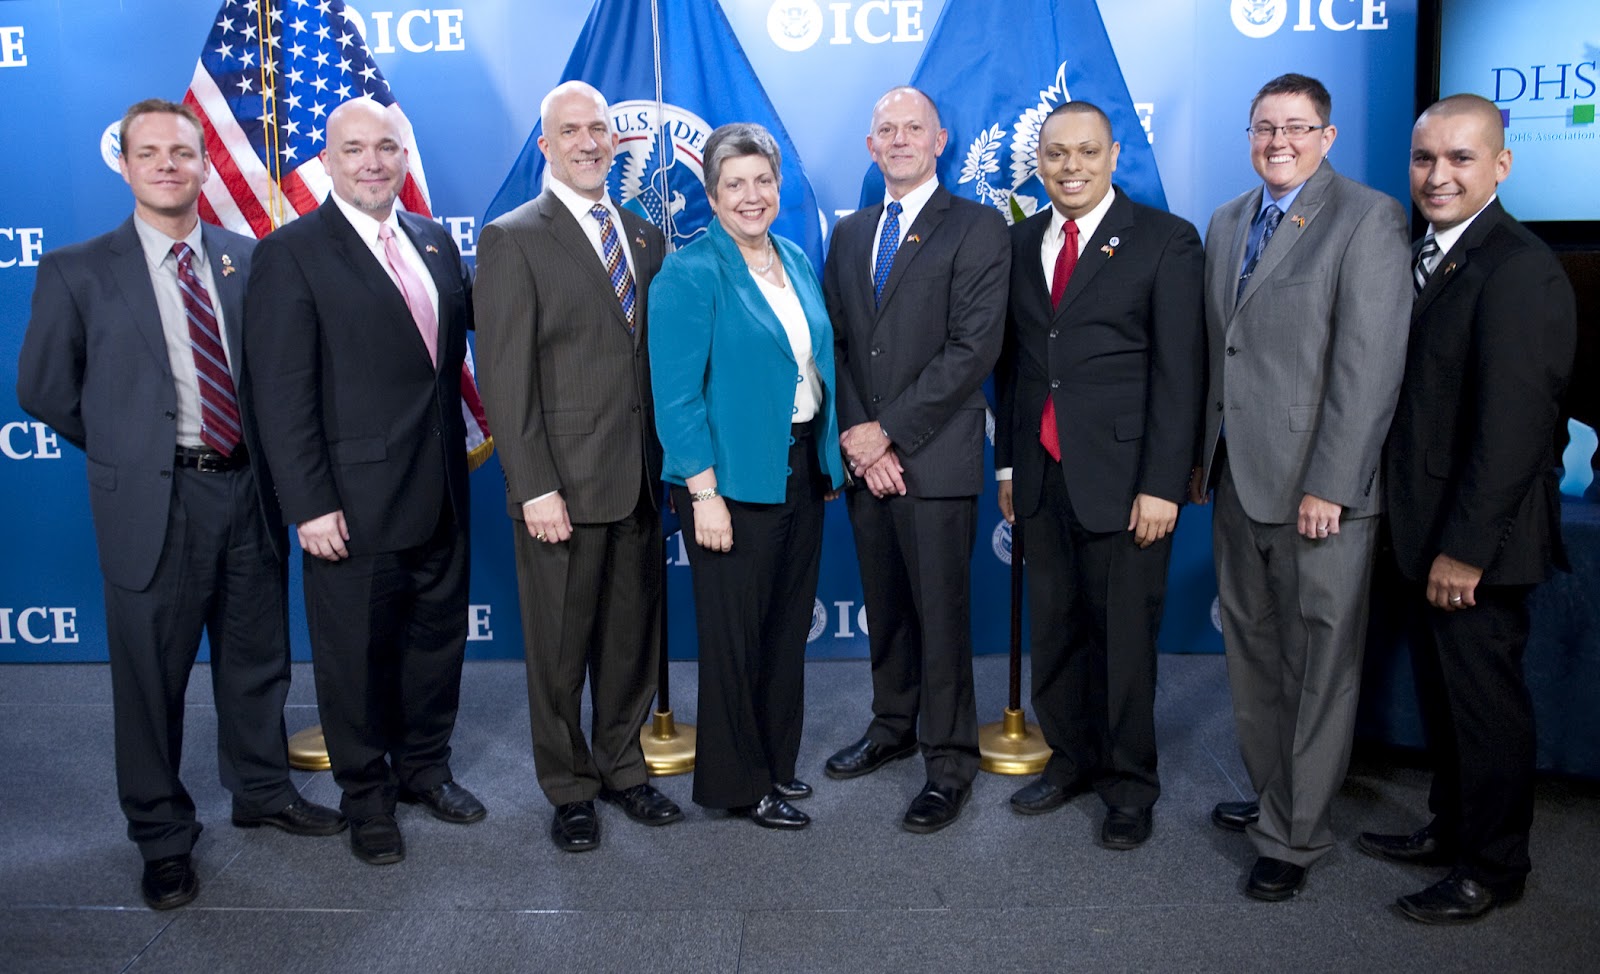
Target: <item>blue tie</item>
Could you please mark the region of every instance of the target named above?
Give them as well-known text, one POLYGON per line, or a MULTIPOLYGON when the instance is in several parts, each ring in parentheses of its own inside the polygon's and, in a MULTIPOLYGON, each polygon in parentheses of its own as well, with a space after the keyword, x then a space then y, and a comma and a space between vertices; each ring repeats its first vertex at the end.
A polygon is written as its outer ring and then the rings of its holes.
POLYGON ((874 271, 875 306, 881 299, 881 295, 891 271, 894 258, 900 243, 899 216, 904 206, 898 201, 891 201, 887 206, 888 216, 881 231, 874 271))
POLYGON ((1244 263, 1238 282, 1236 297, 1236 301, 1240 298, 1267 244, 1273 235, 1284 214, 1275 204, 1269 204, 1252 226, 1244 263))

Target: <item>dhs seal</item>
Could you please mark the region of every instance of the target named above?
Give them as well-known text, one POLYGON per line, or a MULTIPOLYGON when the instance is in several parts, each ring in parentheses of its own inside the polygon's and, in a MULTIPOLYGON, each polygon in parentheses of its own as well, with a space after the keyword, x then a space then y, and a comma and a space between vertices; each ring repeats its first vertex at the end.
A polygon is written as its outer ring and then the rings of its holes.
POLYGON ((1276 32, 1285 21, 1288 10, 1288 0, 1231 0, 1230 11, 1233 23, 1238 31, 1248 37, 1258 39, 1267 37, 1276 32))
POLYGON ((823 16, 820 8, 814 0, 775 0, 768 13, 767 28, 770 38, 777 47, 787 52, 800 52, 813 46, 820 38, 823 32, 823 16))
POLYGON ((981 132, 970 146, 961 170, 958 184, 974 183, 973 192, 977 201, 994 206, 1013 224, 1020 222, 1038 210, 1044 190, 1037 177, 1037 151, 1039 132, 1044 120, 1055 107, 1071 100, 1065 80, 1066 62, 1062 62, 1052 83, 1040 90, 1038 102, 1022 111, 1010 125, 1009 147, 1006 133, 998 122, 981 132), (989 177, 1002 173, 1002 152, 1008 148, 1009 161, 997 187, 989 177))
POLYGON ((824 633, 828 620, 826 609, 820 599, 814 599, 814 603, 811 623, 807 639, 808 643, 816 641, 824 633))
POLYGON ((103 160, 113 172, 120 173, 121 146, 120 137, 121 118, 106 127, 100 139, 100 153, 103 160))
POLYGON ((1009 566, 1012 561, 1012 548, 1013 544, 1012 525, 1002 518, 997 524, 992 534, 991 543, 993 553, 999 561, 1009 566))
POLYGON ((633 100, 611 105, 613 127, 619 136, 615 159, 621 164, 613 169, 608 186, 629 207, 657 226, 670 226, 669 247, 682 248, 703 233, 713 216, 703 186, 703 147, 713 128, 703 118, 672 104, 662 104, 659 119, 655 101, 633 100))

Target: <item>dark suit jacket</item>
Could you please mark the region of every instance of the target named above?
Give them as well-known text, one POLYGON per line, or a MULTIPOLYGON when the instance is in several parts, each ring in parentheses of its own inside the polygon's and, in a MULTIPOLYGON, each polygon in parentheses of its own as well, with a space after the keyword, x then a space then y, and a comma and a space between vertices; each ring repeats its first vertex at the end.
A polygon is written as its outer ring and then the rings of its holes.
POLYGON ((342 508, 347 521, 350 552, 368 555, 419 546, 432 536, 445 503, 450 503, 463 533, 469 525, 464 422, 460 405, 460 376, 470 318, 470 287, 451 236, 433 221, 401 211, 398 221, 430 271, 439 297, 438 364, 432 364, 402 294, 330 197, 322 206, 267 235, 257 246, 245 304, 245 346, 251 359, 252 391, 264 453, 287 522, 300 523, 342 508))
POLYGON ((907 230, 879 304, 875 307, 871 266, 882 202, 845 217, 833 231, 824 276, 824 295, 835 332, 839 429, 878 420, 892 439, 904 468, 903 479, 911 497, 954 497, 980 494, 984 486, 983 449, 987 405, 981 389, 999 354, 1003 338, 1010 245, 1004 218, 991 207, 955 197, 940 186, 907 230))
POLYGON ((1199 439, 1205 362, 1203 294, 1204 257, 1197 230, 1185 220, 1131 201, 1119 189, 1116 197, 1080 257, 1058 310, 1050 307, 1050 286, 1038 255, 1053 214, 1048 208, 1012 228, 1012 263, 1005 352, 997 369, 996 467, 1013 466, 1014 505, 1019 516, 1031 515, 1038 507, 1047 455, 1038 449, 1014 449, 1014 445, 1037 441, 1046 396, 1053 390, 1062 450, 1062 470, 1076 517, 1088 530, 1105 533, 1126 530, 1135 494, 1143 493, 1182 504, 1199 439))
POLYGON ((1441 553, 1484 570, 1484 584, 1532 585, 1546 578, 1552 562, 1565 563, 1560 547, 1558 490, 1553 442, 1559 398, 1572 369, 1576 335, 1573 288, 1551 251, 1494 201, 1473 221, 1449 252, 1442 255, 1425 289, 1415 300, 1404 382, 1384 456, 1391 532, 1398 563, 1409 579, 1425 581, 1434 558, 1441 553))
MULTIPOLYGON (((154 289, 132 216, 112 232, 45 254, 38 269, 30 320, 19 357, 17 395, 23 409, 54 428, 61 437, 85 451, 89 493, 102 569, 105 579, 122 588, 142 591, 152 578, 163 547, 171 496, 176 434, 177 398, 154 289)), ((245 285, 256 241, 214 226, 202 225, 202 240, 213 278, 213 302, 219 307, 241 408, 246 449, 255 454, 259 447, 255 417, 248 404, 244 346, 240 339, 245 285), (225 274, 224 255, 234 270, 225 274)), ((266 472, 257 470, 264 516, 276 537, 282 534, 282 524, 266 472)))
POLYGON ((666 252, 661 232, 629 211, 621 210, 620 241, 631 253, 635 278, 635 331, 630 336, 622 309, 589 238, 560 199, 548 191, 486 225, 479 237, 474 291, 478 376, 506 483, 508 513, 521 520, 523 502, 560 489, 573 523, 609 523, 627 518, 638 502, 641 483, 659 480, 662 457, 653 422, 648 352, 648 290, 666 252))

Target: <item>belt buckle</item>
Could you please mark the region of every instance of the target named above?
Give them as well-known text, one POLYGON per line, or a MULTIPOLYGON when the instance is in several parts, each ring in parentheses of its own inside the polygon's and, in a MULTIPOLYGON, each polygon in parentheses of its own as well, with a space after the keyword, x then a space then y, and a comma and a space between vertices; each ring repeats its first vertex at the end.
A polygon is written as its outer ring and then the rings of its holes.
POLYGON ((195 458, 195 465, 198 472, 205 473, 225 472, 230 469, 229 457, 218 454, 203 454, 195 458))

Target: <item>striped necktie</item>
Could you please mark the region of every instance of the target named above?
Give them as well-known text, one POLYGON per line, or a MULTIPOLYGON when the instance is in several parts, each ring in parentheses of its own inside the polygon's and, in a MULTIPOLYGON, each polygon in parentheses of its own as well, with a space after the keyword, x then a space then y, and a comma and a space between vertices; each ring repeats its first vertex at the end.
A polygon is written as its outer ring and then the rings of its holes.
POLYGON ((1432 271, 1432 264, 1441 252, 1434 235, 1430 232, 1424 239, 1413 268, 1413 277, 1415 293, 1420 294, 1425 287, 1432 271))
POLYGON ((195 363, 201 409, 201 440, 222 455, 231 455, 241 438, 240 414, 234 386, 222 343, 219 326, 209 294, 195 272, 193 265, 194 252, 185 242, 173 244, 172 251, 177 260, 177 277, 188 326, 190 345, 195 363))
POLYGON ((605 269, 625 316, 630 335, 634 330, 635 288, 634 279, 622 254, 618 237, 609 212, 605 206, 596 203, 589 212, 599 222, 605 269))

